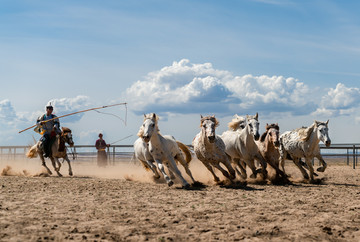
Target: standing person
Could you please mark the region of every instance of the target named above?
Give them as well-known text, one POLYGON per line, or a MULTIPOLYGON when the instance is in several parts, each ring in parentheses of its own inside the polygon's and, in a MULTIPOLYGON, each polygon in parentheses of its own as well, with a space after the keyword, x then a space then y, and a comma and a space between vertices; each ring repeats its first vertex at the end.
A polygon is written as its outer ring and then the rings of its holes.
POLYGON ((98 166, 103 167, 107 166, 107 160, 106 147, 109 147, 110 145, 111 144, 106 144, 105 140, 103 140, 103 134, 101 133, 99 133, 99 139, 96 141, 95 146, 97 150, 97 162, 98 166))
POLYGON ((49 157, 51 154, 51 146, 55 140, 57 134, 61 134, 60 125, 59 119, 54 119, 54 118, 58 117, 56 115, 52 114, 53 110, 53 107, 50 102, 46 107, 46 113, 38 118, 36 123, 37 127, 35 129, 36 132, 38 132, 43 135, 40 139, 41 143, 41 146, 44 152, 44 157, 49 157), (48 121, 46 121, 51 119, 55 120, 48 121))

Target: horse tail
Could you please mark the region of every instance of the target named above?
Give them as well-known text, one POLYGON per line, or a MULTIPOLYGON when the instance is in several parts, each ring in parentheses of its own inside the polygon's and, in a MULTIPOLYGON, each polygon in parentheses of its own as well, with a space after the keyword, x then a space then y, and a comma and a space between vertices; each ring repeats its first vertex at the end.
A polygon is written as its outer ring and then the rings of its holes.
POLYGON ((176 142, 181 150, 185 153, 185 159, 187 163, 191 163, 190 162, 192 158, 191 153, 188 147, 184 144, 179 141, 176 141, 176 142))
POLYGON ((34 145, 30 148, 26 154, 27 157, 30 158, 36 158, 38 155, 37 148, 37 144, 34 145))

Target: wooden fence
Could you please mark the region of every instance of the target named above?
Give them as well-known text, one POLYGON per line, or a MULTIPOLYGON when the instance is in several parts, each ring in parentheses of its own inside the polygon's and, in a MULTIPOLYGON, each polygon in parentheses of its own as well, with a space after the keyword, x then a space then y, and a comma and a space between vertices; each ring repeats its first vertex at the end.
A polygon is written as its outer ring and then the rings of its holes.
MULTIPOLYGON (((344 158, 347 165, 351 165, 354 169, 358 164, 358 160, 359 154, 360 144, 350 143, 348 144, 332 144, 329 148, 322 144, 320 144, 321 153, 326 160, 326 157, 339 158, 344 158)), ((69 157, 75 159, 79 161, 96 161, 96 148, 92 145, 76 145, 72 148, 68 148, 69 157)), ((131 159, 133 155, 133 145, 113 145, 107 148, 107 154, 110 162, 114 163, 126 159, 131 159)), ((25 155, 30 146, 0 146, 0 160, 6 160, 25 159, 25 155)), ((191 145, 188 146, 192 149, 191 145)))

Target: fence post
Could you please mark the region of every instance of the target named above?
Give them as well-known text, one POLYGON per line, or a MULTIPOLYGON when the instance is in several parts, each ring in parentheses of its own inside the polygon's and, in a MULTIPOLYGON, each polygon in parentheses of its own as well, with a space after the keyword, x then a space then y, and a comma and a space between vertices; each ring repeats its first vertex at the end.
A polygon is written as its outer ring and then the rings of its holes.
POLYGON ((355 145, 353 145, 353 169, 355 169, 355 158, 356 160, 355 155, 356 157, 355 149, 355 145))
POLYGON ((115 153, 116 151, 115 146, 113 146, 113 165, 115 165, 115 153))
POLYGON ((349 149, 347 147, 347 165, 349 165, 349 149))

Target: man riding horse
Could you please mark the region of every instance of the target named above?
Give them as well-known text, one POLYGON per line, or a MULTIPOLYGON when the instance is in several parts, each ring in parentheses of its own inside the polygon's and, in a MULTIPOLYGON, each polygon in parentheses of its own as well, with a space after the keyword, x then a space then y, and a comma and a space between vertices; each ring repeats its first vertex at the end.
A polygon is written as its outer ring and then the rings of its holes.
POLYGON ((57 116, 51 113, 53 112, 53 107, 50 102, 46 107, 46 113, 38 118, 36 123, 37 127, 36 126, 35 131, 43 135, 40 139, 41 145, 41 147, 44 152, 44 157, 49 157, 51 152, 51 146, 54 142, 56 140, 56 136, 57 134, 61 134, 60 125, 59 119, 53 119, 58 117, 57 116))

